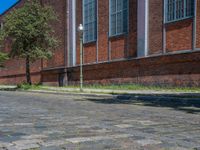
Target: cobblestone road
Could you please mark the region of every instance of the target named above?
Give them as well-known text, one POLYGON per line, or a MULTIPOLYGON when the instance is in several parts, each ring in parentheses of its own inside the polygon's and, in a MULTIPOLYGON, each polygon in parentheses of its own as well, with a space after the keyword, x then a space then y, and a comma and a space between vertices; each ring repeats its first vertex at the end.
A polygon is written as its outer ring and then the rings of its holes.
POLYGON ((111 96, 92 96, 40 94, 17 92, 0 92, 0 150, 88 150, 174 150, 200 150, 200 98, 196 97, 191 97, 167 95, 153 96, 155 95, 111 96))

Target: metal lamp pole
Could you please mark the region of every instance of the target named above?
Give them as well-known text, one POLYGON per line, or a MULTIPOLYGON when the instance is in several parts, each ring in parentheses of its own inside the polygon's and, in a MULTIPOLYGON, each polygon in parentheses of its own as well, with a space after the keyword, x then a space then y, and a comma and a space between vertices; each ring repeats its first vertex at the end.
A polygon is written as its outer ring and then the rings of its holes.
POLYGON ((83 26, 81 23, 78 28, 79 34, 80 32, 80 91, 83 92, 83 30, 84 32, 83 26))

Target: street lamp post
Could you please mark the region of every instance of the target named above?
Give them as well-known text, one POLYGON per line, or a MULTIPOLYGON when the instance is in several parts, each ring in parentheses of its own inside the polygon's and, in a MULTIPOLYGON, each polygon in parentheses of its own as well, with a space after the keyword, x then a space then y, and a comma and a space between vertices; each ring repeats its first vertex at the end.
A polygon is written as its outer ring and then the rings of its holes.
POLYGON ((80 36, 80 90, 82 93, 83 89, 83 35, 84 29, 82 24, 80 24, 78 28, 78 29, 80 36))

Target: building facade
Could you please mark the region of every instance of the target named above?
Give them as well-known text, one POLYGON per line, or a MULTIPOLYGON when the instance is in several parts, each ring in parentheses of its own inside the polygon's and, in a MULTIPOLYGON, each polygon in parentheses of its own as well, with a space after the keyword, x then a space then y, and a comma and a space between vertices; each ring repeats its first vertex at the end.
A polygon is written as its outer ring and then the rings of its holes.
MULTIPOLYGON (((79 82, 80 44, 79 35, 77 28, 79 24, 83 24, 84 28, 83 43, 83 59, 84 63, 83 70, 85 84, 132 83, 162 85, 193 86, 200 86, 200 0, 58 0, 40 0, 43 5, 51 5, 55 10, 59 17, 59 22, 52 23, 57 35, 61 42, 52 59, 47 61, 42 59, 32 65, 32 78, 35 83, 41 83, 51 85, 77 84, 79 82)), ((6 64, 6 68, 0 70, 0 83, 5 84, 22 83, 25 79, 25 72, 23 60, 9 60, 6 64)), ((15 7, 23 7, 24 0, 21 0, 15 7)), ((0 17, 1 23, 3 17, 13 9, 11 9, 0 17)), ((9 43, 4 50, 9 51, 9 43)))

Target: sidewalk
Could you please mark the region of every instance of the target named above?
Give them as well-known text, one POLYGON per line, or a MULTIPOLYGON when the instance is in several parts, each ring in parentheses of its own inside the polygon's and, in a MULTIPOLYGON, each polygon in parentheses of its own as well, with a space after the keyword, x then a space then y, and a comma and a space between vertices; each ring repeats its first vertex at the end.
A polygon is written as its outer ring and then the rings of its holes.
POLYGON ((45 86, 38 89, 29 89, 27 90, 17 89, 17 86, 12 86, 0 85, 0 90, 17 91, 35 92, 42 93, 62 94, 71 94, 90 95, 128 95, 168 95, 181 96, 185 96, 200 97, 200 92, 181 92, 165 90, 121 90, 103 89, 98 89, 84 88, 82 93, 81 91, 80 93, 80 89, 78 88, 57 87, 47 87, 45 86))
POLYGON ((0 87, 1 91, 3 89, 14 89, 18 87, 14 85, 0 85, 0 87))

